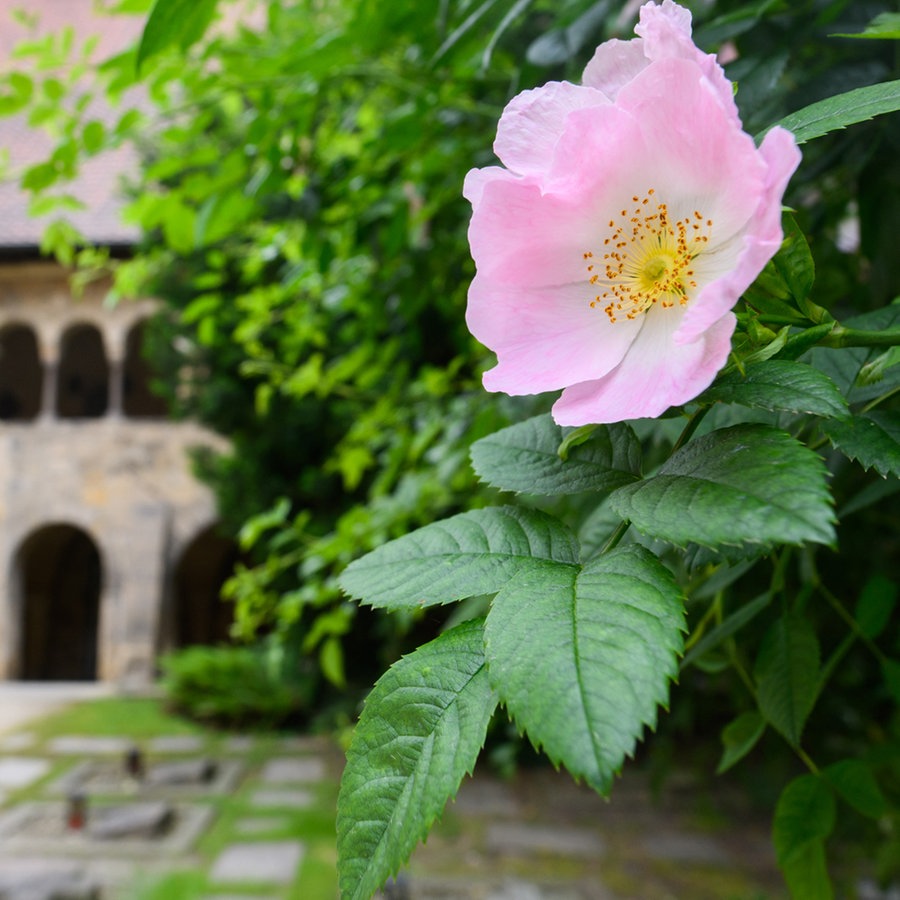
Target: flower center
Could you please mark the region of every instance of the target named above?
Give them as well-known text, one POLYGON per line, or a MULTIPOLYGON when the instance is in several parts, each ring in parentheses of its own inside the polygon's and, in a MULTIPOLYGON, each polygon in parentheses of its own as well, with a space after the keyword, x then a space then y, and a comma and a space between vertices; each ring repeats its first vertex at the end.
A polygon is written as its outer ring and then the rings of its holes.
POLYGON ((603 240, 603 253, 584 252, 590 283, 599 291, 590 303, 591 307, 603 309, 612 324, 621 316, 632 320, 656 304, 666 308, 687 304, 692 290, 697 288, 693 263, 709 240, 713 222, 698 211, 677 221, 672 221, 665 203, 654 201, 655 189, 651 188, 644 197, 632 196, 634 207, 622 209, 616 218, 610 219, 608 236, 603 240))

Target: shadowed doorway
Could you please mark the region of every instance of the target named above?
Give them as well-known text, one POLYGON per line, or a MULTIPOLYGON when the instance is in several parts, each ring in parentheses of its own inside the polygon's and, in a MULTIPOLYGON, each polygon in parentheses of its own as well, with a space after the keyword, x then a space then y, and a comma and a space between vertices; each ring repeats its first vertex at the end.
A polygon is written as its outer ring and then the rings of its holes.
POLYGON ((100 555, 92 539, 81 529, 65 524, 46 525, 34 532, 23 542, 17 558, 21 588, 23 625, 22 632, 21 678, 29 680, 80 681, 97 679, 97 643, 102 575, 100 555))
POLYGON ((228 642, 233 616, 233 604, 222 600, 220 594, 223 584, 232 573, 240 555, 235 543, 219 534, 213 526, 199 533, 185 550, 175 570, 174 589, 174 601, 166 650, 198 644, 215 644, 228 642))

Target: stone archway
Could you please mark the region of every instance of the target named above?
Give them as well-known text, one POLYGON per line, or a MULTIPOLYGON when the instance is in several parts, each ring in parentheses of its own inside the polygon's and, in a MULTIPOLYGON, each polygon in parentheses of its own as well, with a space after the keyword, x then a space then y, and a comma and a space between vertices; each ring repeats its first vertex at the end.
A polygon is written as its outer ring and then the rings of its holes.
POLYGON ((131 327, 126 337, 125 356, 123 371, 123 412, 125 416, 135 418, 163 418, 168 414, 165 400, 151 391, 150 384, 154 374, 143 353, 143 347, 146 330, 146 320, 142 320, 131 327))
POLYGON ((229 641, 233 614, 233 605, 221 599, 221 588, 233 571, 241 553, 234 541, 222 536, 214 525, 203 530, 188 544, 177 563, 173 576, 172 606, 168 619, 167 635, 162 643, 167 650, 198 644, 215 644, 229 641))
POLYGON ((16 556, 17 580, 20 592, 22 624, 20 655, 20 678, 27 680, 51 680, 68 681, 95 680, 97 676, 98 632, 102 583, 102 566, 99 552, 92 538, 84 530, 68 524, 49 524, 34 531, 23 541, 16 556))
POLYGON ((43 384, 43 372, 40 359, 38 344, 34 330, 30 326, 19 323, 11 323, 0 328, 0 420, 13 421, 28 421, 37 418, 40 413, 43 384))
POLYGON ((57 374, 57 415, 61 418, 95 418, 104 416, 108 410, 109 398, 110 369, 105 350, 102 336, 97 326, 81 323, 70 326, 63 335, 61 340, 59 366, 57 374))

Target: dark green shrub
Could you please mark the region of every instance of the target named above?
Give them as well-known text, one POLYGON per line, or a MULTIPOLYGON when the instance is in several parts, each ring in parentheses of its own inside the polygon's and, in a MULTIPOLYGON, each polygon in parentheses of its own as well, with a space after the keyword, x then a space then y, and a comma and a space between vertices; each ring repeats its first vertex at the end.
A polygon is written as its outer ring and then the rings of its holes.
POLYGON ((197 720, 225 727, 258 728, 272 728, 285 725, 301 719, 308 711, 315 684, 315 674, 287 670, 278 651, 264 645, 251 646, 191 646, 165 655, 161 660, 164 687, 169 702, 173 708, 197 720))

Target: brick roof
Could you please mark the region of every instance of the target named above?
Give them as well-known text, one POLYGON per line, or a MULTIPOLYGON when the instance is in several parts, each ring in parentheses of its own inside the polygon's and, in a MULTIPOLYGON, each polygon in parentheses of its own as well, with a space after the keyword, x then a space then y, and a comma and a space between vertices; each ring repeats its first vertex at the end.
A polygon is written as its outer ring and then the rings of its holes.
MULTIPOLYGON (((98 35, 99 43, 91 59, 102 60, 129 46, 138 37, 145 17, 131 15, 99 16, 95 11, 96 0, 0 0, 0 71, 27 67, 30 60, 15 60, 10 57, 16 44, 30 36, 28 29, 12 18, 12 10, 22 8, 39 19, 38 34, 59 33, 67 26, 74 28, 76 48, 89 36, 98 35)), ((122 177, 136 168, 137 158, 130 147, 86 161, 76 182, 63 188, 64 192, 75 196, 85 204, 85 210, 61 213, 79 228, 86 237, 96 244, 129 244, 137 237, 136 228, 123 224, 119 214, 122 204, 119 188, 122 177)), ((14 182, 0 182, 0 250, 37 248, 45 225, 60 213, 33 219, 28 214, 28 197, 14 182)), ((9 152, 11 173, 45 158, 51 143, 43 131, 29 127, 24 116, 0 117, 0 146, 9 152)), ((115 121, 122 111, 97 106, 91 115, 106 121, 115 121)))

